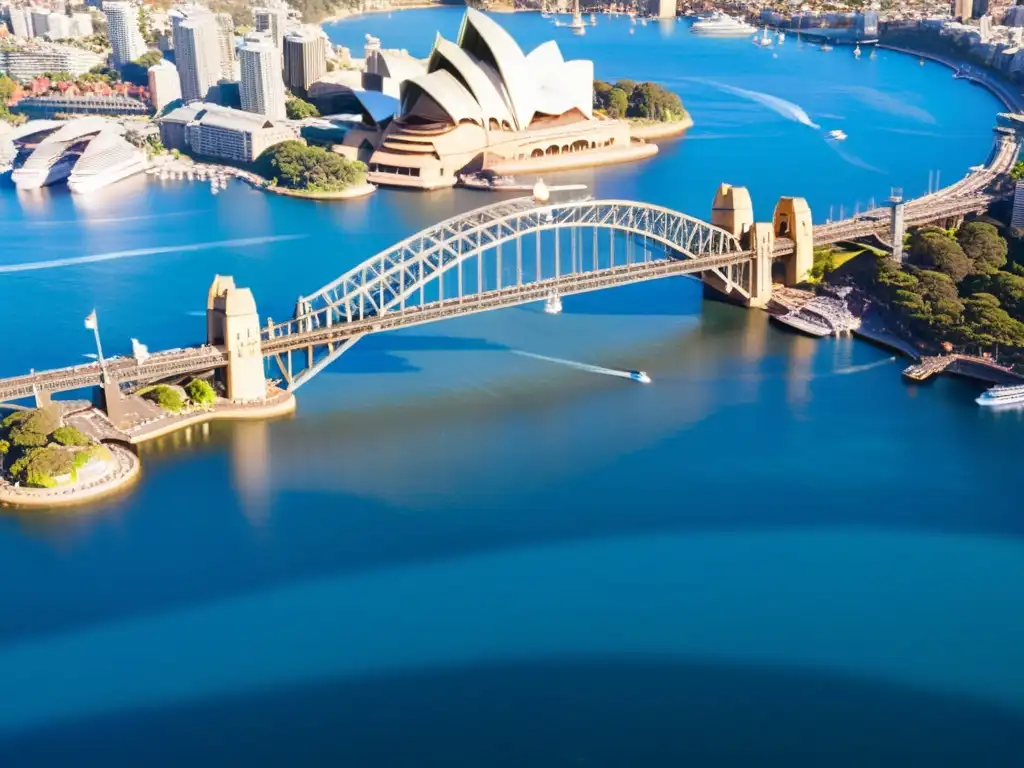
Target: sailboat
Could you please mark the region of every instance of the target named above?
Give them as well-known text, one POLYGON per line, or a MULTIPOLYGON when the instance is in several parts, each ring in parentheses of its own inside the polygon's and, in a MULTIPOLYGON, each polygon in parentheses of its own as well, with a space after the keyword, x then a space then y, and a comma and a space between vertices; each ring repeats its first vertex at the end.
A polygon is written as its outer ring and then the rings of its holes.
POLYGON ((764 28, 761 36, 755 36, 753 40, 754 44, 762 47, 766 47, 772 45, 772 41, 768 33, 767 28, 764 28))
POLYGON ((780 46, 781 45, 785 42, 786 36, 784 32, 780 31, 779 31, 777 35, 777 42, 780 46))
POLYGON ((579 6, 579 0, 574 0, 572 20, 568 26, 574 35, 584 35, 586 25, 583 21, 579 6))
POLYGON ((857 44, 853 52, 854 56, 854 57, 859 59, 862 53, 859 44, 857 44))

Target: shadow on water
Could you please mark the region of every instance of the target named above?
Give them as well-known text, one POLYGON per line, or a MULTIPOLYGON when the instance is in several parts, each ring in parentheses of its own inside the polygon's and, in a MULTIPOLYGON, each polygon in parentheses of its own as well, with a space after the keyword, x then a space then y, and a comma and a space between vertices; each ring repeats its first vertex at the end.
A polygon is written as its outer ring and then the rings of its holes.
POLYGON ((435 670, 419 674, 285 688, 254 695, 208 700, 197 705, 146 710, 124 715, 89 719, 0 740, 0 760, 4 765, 61 766, 72 764, 169 766, 192 765, 348 765, 381 768, 436 766, 476 768, 582 766, 780 765, 853 766, 876 765, 1015 766, 1024 745, 1024 721, 1006 712, 968 699, 927 695, 905 688, 779 667, 729 666, 691 661, 610 658, 590 660, 562 660, 435 670))

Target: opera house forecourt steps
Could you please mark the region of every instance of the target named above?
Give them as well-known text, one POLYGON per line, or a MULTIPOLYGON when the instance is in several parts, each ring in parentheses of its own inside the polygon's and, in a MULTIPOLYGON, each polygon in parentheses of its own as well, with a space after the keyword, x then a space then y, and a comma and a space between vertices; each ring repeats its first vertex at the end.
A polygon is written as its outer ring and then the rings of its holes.
POLYGON ((593 62, 585 60, 565 61, 556 42, 547 41, 526 55, 507 31, 485 14, 471 8, 465 12, 456 43, 437 35, 425 73, 402 83, 400 110, 370 158, 368 179, 371 183, 426 189, 454 186, 460 174, 488 169, 500 172, 533 172, 598 165, 644 158, 656 153, 658 146, 633 139, 629 123, 594 113, 594 85, 593 62))

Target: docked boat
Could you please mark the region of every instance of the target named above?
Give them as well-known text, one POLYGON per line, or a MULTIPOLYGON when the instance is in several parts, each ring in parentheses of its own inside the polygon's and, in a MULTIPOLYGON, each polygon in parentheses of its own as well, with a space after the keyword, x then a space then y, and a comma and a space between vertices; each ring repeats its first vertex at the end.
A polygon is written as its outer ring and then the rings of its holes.
POLYGON ((772 40, 768 33, 767 28, 764 28, 761 36, 755 36, 752 42, 761 47, 768 47, 772 45, 772 40))
POLYGON ((710 17, 694 22, 690 31, 695 34, 717 37, 745 37, 756 33, 757 31, 755 27, 740 20, 721 13, 714 13, 710 17))
POLYGON ((89 142, 68 177, 67 185, 71 192, 80 194, 92 192, 146 170, 148 163, 145 153, 125 140, 118 129, 113 127, 101 131, 89 142))
POLYGON ((979 405, 987 407, 998 407, 1014 405, 1024 405, 1024 385, 1013 385, 1011 386, 996 386, 991 388, 980 395, 976 400, 979 405))
POLYGON ((835 141, 842 141, 846 139, 847 135, 842 130, 836 129, 828 132, 827 137, 835 141))
POLYGON ((649 384, 651 383, 651 380, 647 373, 640 371, 630 371, 629 375, 631 379, 640 383, 649 384))
POLYGON ((544 310, 546 314, 555 315, 560 314, 563 308, 561 300, 557 293, 553 292, 548 297, 545 304, 544 310))

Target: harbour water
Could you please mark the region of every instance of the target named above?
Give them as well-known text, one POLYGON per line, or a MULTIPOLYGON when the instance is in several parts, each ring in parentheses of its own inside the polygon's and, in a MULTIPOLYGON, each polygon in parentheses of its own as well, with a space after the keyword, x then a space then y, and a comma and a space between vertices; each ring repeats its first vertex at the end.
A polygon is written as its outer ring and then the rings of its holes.
MULTIPOLYGON (((677 279, 565 299, 562 315, 547 315, 540 304, 367 339, 301 390, 295 418, 266 424, 217 425, 163 439, 143 451, 143 478, 129 494, 69 514, 2 512, 0 522, 0 764, 477 766, 568 765, 1012 765, 1024 744, 1024 531, 1018 478, 1023 414, 982 412, 973 402, 978 387, 954 379, 908 388, 889 354, 852 340, 817 340, 786 334, 758 314, 702 299, 699 283, 677 279), (536 357, 650 373, 649 386, 536 357)), ((3 374, 72 363, 94 350, 81 319, 96 306, 107 352, 127 352, 131 336, 156 349, 200 341, 208 281, 219 272, 253 288, 262 315, 284 319, 296 300, 390 243, 432 222, 492 199, 479 192, 378 193, 364 200, 328 205, 261 194, 237 183, 216 197, 204 185, 135 179, 85 201, 55 189, 28 196, 0 187, 3 374)), ((679 25, 636 27, 602 17, 585 37, 558 37, 566 55, 595 58, 598 78, 656 79, 680 91, 697 124, 644 164, 557 176, 591 185, 595 196, 651 201, 705 217, 719 181, 747 184, 765 219, 779 194, 806 195, 818 220, 897 186, 923 192, 931 169, 950 182, 987 156, 997 102, 938 66, 883 52, 874 60, 785 44, 776 58, 744 41, 699 39, 679 25), (824 131, 840 126, 850 137, 840 148, 825 141, 824 131)), ((444 9, 357 18, 328 28, 333 40, 360 49, 365 32, 424 56, 436 28, 454 38, 460 13, 444 9)), ((500 18, 526 48, 560 33, 536 14, 500 18)))

